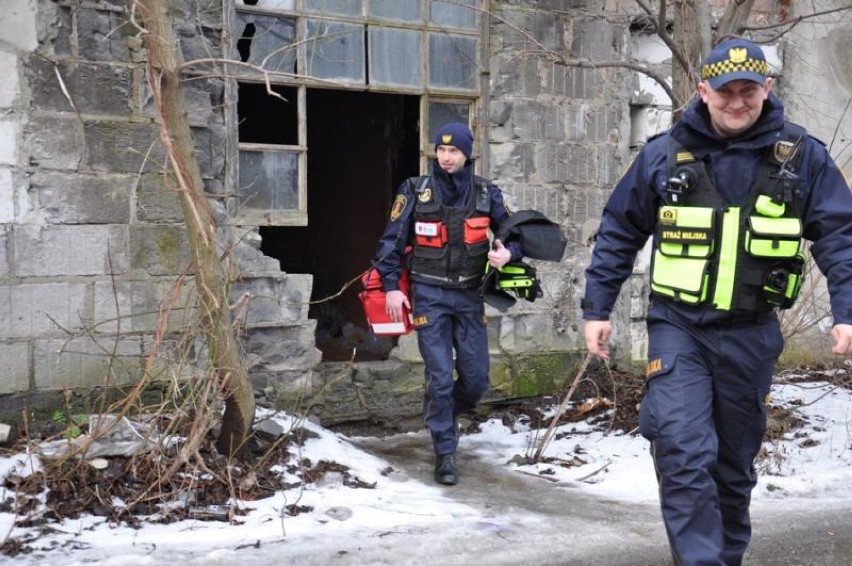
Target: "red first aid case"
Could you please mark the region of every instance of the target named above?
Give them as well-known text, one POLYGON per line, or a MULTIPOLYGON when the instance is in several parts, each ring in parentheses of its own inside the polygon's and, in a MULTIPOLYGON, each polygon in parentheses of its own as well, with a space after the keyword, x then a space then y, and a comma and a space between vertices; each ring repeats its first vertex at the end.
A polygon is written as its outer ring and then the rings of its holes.
MULTIPOLYGON (((411 313, 405 308, 405 315, 402 321, 394 322, 386 312, 386 294, 382 287, 381 278, 377 269, 372 268, 362 276, 362 283, 364 290, 358 294, 368 322, 374 335, 393 336, 408 334, 413 330, 413 323, 411 313)), ((407 271, 402 271, 399 283, 400 290, 410 297, 410 285, 407 271)))

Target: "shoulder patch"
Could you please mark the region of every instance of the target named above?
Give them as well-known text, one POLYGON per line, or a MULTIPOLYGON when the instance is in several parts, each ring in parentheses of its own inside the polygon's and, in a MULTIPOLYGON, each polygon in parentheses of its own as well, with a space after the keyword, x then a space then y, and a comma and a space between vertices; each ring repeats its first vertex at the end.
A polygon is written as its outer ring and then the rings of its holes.
POLYGON ((395 199, 390 212, 390 220, 395 221, 399 218, 404 210, 407 203, 407 200, 405 196, 401 194, 398 194, 395 199))

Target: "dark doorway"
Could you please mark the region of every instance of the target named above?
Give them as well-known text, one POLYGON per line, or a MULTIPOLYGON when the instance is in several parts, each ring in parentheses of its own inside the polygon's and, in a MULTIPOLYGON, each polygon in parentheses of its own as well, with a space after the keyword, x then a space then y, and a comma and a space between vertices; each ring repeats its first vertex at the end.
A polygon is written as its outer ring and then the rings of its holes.
POLYGON ((370 264, 378 239, 384 228, 396 188, 407 177, 419 174, 419 98, 415 96, 350 92, 313 89, 307 95, 308 171, 308 227, 261 227, 262 252, 279 260, 283 271, 291 273, 310 273, 314 276, 309 317, 317 320, 316 345, 323 351, 323 361, 357 360, 384 359, 394 344, 391 338, 376 338, 370 332, 357 295, 361 288, 359 276, 370 264), (344 291, 340 290, 354 280, 344 291))

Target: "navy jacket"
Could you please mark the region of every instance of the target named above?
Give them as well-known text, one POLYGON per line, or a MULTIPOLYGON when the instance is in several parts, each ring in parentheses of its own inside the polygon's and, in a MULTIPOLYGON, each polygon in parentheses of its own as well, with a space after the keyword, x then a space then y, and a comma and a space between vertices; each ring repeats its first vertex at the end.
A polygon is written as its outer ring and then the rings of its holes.
MULTIPOLYGON (((396 194, 405 197, 405 207, 397 219, 388 221, 384 232, 379 240, 373 263, 382 275, 383 287, 385 291, 398 290, 401 267, 400 260, 405 247, 413 243, 414 233, 413 213, 416 200, 412 187, 407 181, 402 183, 396 194)), ((434 160, 432 170, 432 179, 429 186, 434 190, 440 191, 440 198, 446 206, 465 207, 474 194, 473 162, 469 159, 463 169, 452 175, 443 170, 434 160)), ((490 228, 495 234, 503 222, 510 216, 504 203, 502 193, 496 186, 489 184, 488 189, 490 205, 490 228)), ((518 243, 510 243, 505 245, 511 252, 513 261, 522 257, 518 243)))
MULTIPOLYGON (((668 171, 666 134, 650 139, 616 186, 605 207, 589 267, 585 271, 586 285, 583 303, 584 320, 608 320, 621 285, 632 272, 635 256, 655 230, 658 209, 665 198, 668 171)), ((852 323, 852 194, 843 175, 822 143, 809 136, 804 141, 796 173, 800 178, 798 200, 805 238, 813 242, 811 252, 820 270, 826 275, 835 323, 852 323)), ((732 205, 742 205, 748 196, 765 149, 775 143, 784 122, 783 105, 771 93, 758 120, 748 132, 736 139, 722 138, 713 130, 706 105, 697 97, 681 120, 669 133, 707 166, 712 181, 723 200, 732 205)), ((708 306, 694 306, 667 301, 668 305, 695 323, 711 322, 729 316, 708 306)))

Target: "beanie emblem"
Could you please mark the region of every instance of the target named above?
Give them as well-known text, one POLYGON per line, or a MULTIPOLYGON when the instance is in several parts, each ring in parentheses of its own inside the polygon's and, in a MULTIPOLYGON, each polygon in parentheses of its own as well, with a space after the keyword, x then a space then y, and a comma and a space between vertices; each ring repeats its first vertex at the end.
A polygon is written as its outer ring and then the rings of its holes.
POLYGON ((451 144, 452 140, 452 134, 443 134, 442 137, 442 141, 444 145, 448 145, 451 144))

